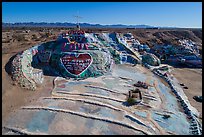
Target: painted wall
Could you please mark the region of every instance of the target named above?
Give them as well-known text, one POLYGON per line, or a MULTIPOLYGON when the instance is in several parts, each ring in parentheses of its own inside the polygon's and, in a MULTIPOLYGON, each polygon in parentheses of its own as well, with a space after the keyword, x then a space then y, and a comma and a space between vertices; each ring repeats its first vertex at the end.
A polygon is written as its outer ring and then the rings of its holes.
MULTIPOLYGON (((105 40, 103 45, 100 40, 93 34, 84 33, 79 35, 74 33, 71 38, 66 36, 70 36, 66 34, 60 36, 56 41, 52 41, 40 44, 33 47, 27 50, 20 54, 20 72, 13 69, 14 74, 22 73, 22 77, 23 77, 28 81, 32 84, 35 90, 37 84, 41 84, 43 81, 43 75, 45 70, 51 72, 45 73, 50 74, 54 73, 66 78, 84 78, 100 76, 109 71, 110 71, 115 62, 120 62, 120 58, 119 54, 113 56, 113 51, 114 47, 110 47, 111 43, 109 43, 114 41, 111 34, 100 34, 99 36, 105 40), (72 41, 72 37, 78 37, 76 41, 72 41), (106 43, 110 44, 108 49, 106 43), (90 43, 90 39, 95 40, 90 43), (112 61, 116 58, 119 60, 112 61)), ((135 59, 129 56, 127 58, 127 62, 133 63, 133 61, 135 65, 135 59)), ((115 42, 116 45, 120 43, 115 42)))
POLYGON ((99 76, 110 70, 111 68, 112 59, 109 57, 108 59, 107 53, 101 51, 93 50, 83 50, 85 51, 75 52, 64 52, 60 54, 52 54, 51 59, 50 65, 54 68, 56 68, 56 71, 60 72, 63 77, 81 78, 85 78, 90 77, 99 76))

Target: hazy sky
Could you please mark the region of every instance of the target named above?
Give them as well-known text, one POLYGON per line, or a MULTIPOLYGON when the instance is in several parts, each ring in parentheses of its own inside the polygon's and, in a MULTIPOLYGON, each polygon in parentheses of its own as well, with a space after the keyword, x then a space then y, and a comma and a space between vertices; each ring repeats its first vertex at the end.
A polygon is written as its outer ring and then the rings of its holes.
POLYGON ((2 2, 2 21, 11 23, 18 22, 76 22, 74 15, 78 14, 83 17, 80 21, 81 22, 91 23, 96 24, 115 24, 138 25, 142 24, 149 25, 157 26, 184 27, 196 27, 202 28, 202 2, 2 2))

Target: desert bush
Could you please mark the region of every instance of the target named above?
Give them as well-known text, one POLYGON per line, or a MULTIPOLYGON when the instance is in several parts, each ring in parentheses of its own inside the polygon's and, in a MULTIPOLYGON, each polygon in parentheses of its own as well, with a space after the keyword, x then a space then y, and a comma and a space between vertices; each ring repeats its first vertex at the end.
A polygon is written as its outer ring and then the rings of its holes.
POLYGON ((25 36, 21 34, 15 34, 12 36, 14 40, 15 39, 18 41, 26 41, 25 36))
POLYGON ((129 105, 134 105, 136 101, 134 98, 130 97, 127 99, 128 106, 129 105))

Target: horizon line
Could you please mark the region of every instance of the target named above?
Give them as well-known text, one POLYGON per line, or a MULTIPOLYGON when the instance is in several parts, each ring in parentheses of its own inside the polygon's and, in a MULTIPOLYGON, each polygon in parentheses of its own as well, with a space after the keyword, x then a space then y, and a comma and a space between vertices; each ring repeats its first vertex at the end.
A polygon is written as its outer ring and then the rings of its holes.
MULTIPOLYGON (((202 25, 201 27, 183 27, 169 26, 156 26, 144 24, 106 24, 94 23, 82 22, 78 24, 85 24, 84 23, 92 25, 97 25, 106 26, 117 25, 132 26, 137 26, 142 25, 151 27, 160 28, 197 28, 202 29, 202 25)), ((30 21, 26 22, 3 22, 2 20, 2 26, 3 24, 4 23, 12 24, 19 23, 67 23, 76 24, 78 23, 72 22, 58 22, 60 21, 56 22, 48 22, 44 21, 38 22, 30 21)))

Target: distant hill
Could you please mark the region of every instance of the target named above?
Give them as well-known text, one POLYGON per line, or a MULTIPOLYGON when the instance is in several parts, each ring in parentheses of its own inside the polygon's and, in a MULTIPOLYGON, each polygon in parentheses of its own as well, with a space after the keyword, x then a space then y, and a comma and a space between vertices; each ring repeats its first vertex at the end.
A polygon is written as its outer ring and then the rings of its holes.
MULTIPOLYGON (((2 27, 74 27, 77 25, 74 23, 67 23, 69 22, 62 23, 58 22, 54 23, 40 22, 41 23, 30 22, 27 22, 23 23, 2 23, 2 27)), ((120 24, 108 25, 94 24, 84 23, 80 23, 81 28, 82 27, 99 28, 158 28, 158 27, 146 25, 126 25, 120 24)))

